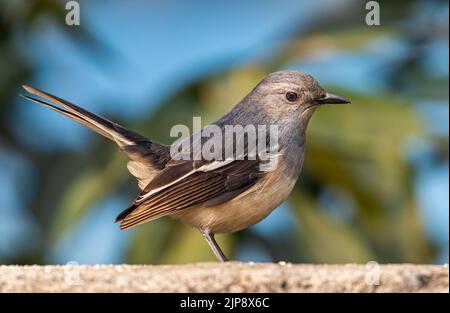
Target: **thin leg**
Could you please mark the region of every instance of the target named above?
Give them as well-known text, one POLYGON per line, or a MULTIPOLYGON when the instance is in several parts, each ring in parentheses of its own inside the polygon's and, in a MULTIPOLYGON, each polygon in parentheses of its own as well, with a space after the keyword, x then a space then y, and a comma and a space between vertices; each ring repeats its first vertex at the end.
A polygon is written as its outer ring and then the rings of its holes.
POLYGON ((216 257, 219 262, 223 262, 227 261, 227 258, 226 257, 215 240, 214 238, 214 234, 210 233, 209 231, 201 229, 199 229, 205 239, 209 245, 216 257))

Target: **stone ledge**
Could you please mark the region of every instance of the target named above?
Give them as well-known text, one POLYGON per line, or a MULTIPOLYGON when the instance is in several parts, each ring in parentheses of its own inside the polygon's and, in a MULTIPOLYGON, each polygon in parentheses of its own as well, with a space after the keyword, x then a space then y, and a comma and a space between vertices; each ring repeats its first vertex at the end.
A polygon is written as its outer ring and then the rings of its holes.
POLYGON ((37 266, 0 266, 0 292, 449 292, 449 274, 447 265, 418 265, 404 264, 372 266, 350 264, 346 265, 314 265, 282 263, 277 264, 228 262, 224 264, 212 263, 205 263, 178 265, 91 265, 37 266))

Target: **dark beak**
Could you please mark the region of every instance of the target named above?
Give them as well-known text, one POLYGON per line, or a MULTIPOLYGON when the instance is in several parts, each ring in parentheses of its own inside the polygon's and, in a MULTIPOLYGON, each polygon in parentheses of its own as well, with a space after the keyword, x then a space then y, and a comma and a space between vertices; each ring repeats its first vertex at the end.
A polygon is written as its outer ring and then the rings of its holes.
POLYGON ((329 93, 326 93, 325 97, 324 97, 314 100, 314 104, 318 105, 325 104, 340 104, 351 103, 351 101, 343 97, 329 93))

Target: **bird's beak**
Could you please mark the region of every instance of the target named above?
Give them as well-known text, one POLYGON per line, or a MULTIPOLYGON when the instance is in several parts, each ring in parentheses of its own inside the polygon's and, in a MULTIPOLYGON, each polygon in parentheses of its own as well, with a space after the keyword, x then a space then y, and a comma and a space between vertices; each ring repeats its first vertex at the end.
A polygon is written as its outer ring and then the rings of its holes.
POLYGON ((324 97, 317 99, 314 100, 314 104, 316 105, 329 104, 340 104, 351 103, 351 101, 345 98, 334 94, 328 93, 326 93, 324 97))

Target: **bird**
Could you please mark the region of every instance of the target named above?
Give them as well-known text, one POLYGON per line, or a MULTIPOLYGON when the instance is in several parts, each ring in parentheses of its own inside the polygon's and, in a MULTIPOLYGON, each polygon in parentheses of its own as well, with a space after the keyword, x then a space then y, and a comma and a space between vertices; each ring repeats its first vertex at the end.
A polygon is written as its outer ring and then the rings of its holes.
MULTIPOLYGON (((260 158, 249 158, 251 150, 246 146, 240 158, 221 158, 220 155, 209 159, 203 157, 195 158, 180 158, 180 151, 173 153, 170 145, 159 143, 72 103, 44 91, 24 85, 22 87, 31 95, 20 95, 25 98, 55 111, 85 126, 116 143, 129 158, 127 165, 129 172, 137 179, 140 192, 129 207, 123 210, 117 217, 115 222, 120 222, 120 229, 123 230, 167 216, 171 216, 199 230, 219 262, 224 262, 228 260, 215 239, 215 234, 237 232, 263 220, 288 197, 299 177, 305 157, 306 139, 306 129, 313 113, 317 108, 326 104, 340 104, 351 103, 348 99, 325 91, 314 77, 305 72, 296 70, 284 70, 271 73, 261 80, 247 95, 222 117, 211 124, 223 132, 227 125, 255 126, 259 125, 268 126, 273 125, 277 126, 276 165, 264 168, 265 161, 260 158)), ((188 138, 192 148, 195 133, 188 138)), ((249 141, 244 141, 244 145, 249 145, 249 141)))

